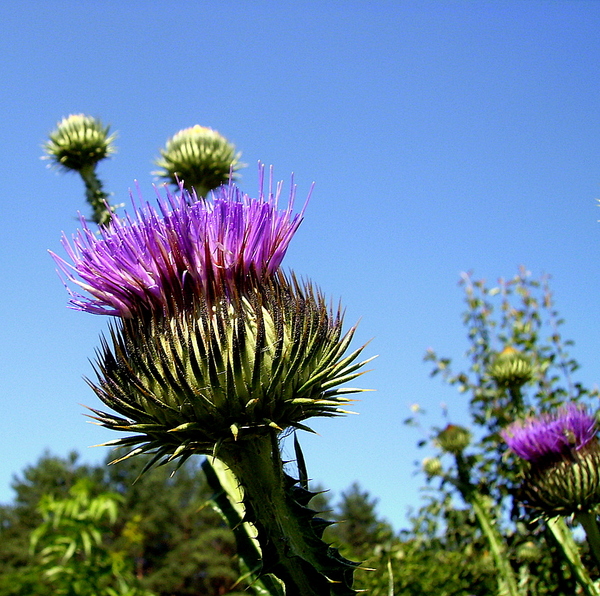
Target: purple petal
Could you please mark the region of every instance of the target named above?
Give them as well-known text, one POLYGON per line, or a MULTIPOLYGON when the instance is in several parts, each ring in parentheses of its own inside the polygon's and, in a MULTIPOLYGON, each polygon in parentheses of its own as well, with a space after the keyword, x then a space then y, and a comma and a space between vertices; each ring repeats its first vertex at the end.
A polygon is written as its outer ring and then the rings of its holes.
POLYGON ((286 210, 277 209, 283 183, 278 183, 274 192, 271 172, 268 195, 263 194, 265 168, 261 167, 259 196, 256 200, 243 193, 232 183, 217 189, 212 193, 212 201, 198 201, 186 191, 159 197, 157 210, 148 203, 134 210, 134 215, 116 218, 96 236, 81 217, 81 228, 70 241, 63 235, 61 242, 70 261, 51 253, 65 279, 65 285, 72 283, 86 294, 68 288, 73 308, 97 314, 106 314, 129 317, 133 312, 167 310, 174 300, 181 307, 191 297, 204 295, 208 292, 225 295, 231 291, 244 292, 238 284, 250 275, 261 277, 274 275, 280 266, 292 237, 301 223, 306 205, 297 215, 292 213, 295 191, 293 183, 286 210))
POLYGON ((537 418, 531 418, 513 423, 506 429, 501 432, 502 437, 512 451, 527 461, 534 462, 549 456, 557 455, 569 451, 579 450, 590 442, 596 437, 597 429, 595 418, 588 413, 585 407, 571 403, 550 414, 544 414, 537 418))

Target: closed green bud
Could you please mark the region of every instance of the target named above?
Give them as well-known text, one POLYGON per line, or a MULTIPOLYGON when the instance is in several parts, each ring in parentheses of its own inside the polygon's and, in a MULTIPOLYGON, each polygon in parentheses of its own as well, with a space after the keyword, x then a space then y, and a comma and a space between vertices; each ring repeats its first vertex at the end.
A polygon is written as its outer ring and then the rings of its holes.
POLYGON ((101 160, 107 157, 115 151, 113 144, 116 135, 109 135, 109 126, 104 126, 98 119, 82 114, 71 115, 59 122, 56 129, 50 134, 49 139, 43 146, 46 154, 45 159, 50 159, 58 166, 68 170, 79 171, 92 168, 101 160))
POLYGON ((162 169, 153 173, 175 185, 182 183, 187 190, 195 190, 198 196, 204 196, 210 191, 228 182, 233 171, 239 169, 242 165, 239 161, 240 154, 236 153, 235 146, 219 133, 211 128, 196 125, 180 131, 167 141, 165 148, 160 151, 161 157, 154 162, 162 169))
POLYGON ((528 541, 518 546, 516 553, 516 557, 519 562, 524 563, 533 563, 540 560, 542 556, 542 553, 540 547, 532 541, 528 541))
POLYGON ((500 388, 517 389, 532 379, 533 375, 533 368, 529 358, 511 346, 507 346, 495 357, 488 371, 491 376, 500 388))
POLYGON ((422 462, 422 468, 426 475, 430 478, 437 476, 441 476, 443 472, 443 468, 440 459, 436 457, 426 457, 422 462))
POLYGON ((449 424, 446 428, 441 431, 436 438, 436 442, 443 451, 456 455, 460 455, 469 444, 471 439, 471 434, 469 430, 463 427, 457 425, 449 424))

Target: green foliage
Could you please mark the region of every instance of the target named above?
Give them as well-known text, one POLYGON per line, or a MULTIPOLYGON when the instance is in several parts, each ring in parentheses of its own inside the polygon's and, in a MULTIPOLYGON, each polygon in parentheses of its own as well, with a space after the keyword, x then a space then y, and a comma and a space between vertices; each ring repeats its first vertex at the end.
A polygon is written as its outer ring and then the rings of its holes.
POLYGON ((563 322, 555 308, 547 277, 534 280, 529 272, 521 267, 520 273, 508 281, 501 279, 497 286, 489 287, 484 280, 474 280, 465 273, 461 283, 465 290, 467 309, 463 315, 470 346, 466 353, 469 363, 468 370, 457 372, 453 370, 451 359, 439 357, 432 349, 427 352, 425 360, 433 363, 432 376, 439 375, 468 399, 474 426, 479 428, 481 456, 473 463, 481 481, 486 482, 489 477, 497 479, 491 488, 498 502, 515 487, 517 465, 512 457, 505 454, 506 449, 498 434, 500 430, 516 419, 535 412, 550 411, 566 401, 576 401, 597 396, 597 392, 588 390, 572 377, 580 365, 568 354, 567 349, 574 342, 562 338, 560 329, 563 322), (499 386, 490 372, 498 355, 505 347, 512 347, 529 359, 533 368, 530 381, 521 387, 499 386))
POLYGON ((50 494, 43 495, 38 507, 44 522, 31 534, 31 549, 36 555, 43 580, 54 593, 69 596, 152 596, 150 592, 136 588, 135 579, 123 552, 114 550, 104 543, 117 519, 118 504, 122 499, 118 494, 106 493, 92 496, 92 482, 83 477, 73 485, 67 498, 58 498, 50 494))
POLYGON ((326 538, 340 547, 344 555, 361 559, 362 563, 356 574, 355 588, 371 596, 420 596, 424 594, 463 596, 474 594, 485 596, 494 592, 497 582, 490 553, 486 543, 478 533, 475 519, 471 511, 454 509, 449 496, 444 503, 432 499, 431 508, 436 508, 435 515, 428 509, 412 519, 412 528, 397 534, 387 522, 379 517, 376 510, 377 501, 356 483, 341 495, 335 516, 339 522, 326 530, 326 538))
MULTIPOLYGON (((200 596, 268 594, 264 585, 240 579, 247 570, 240 570, 235 536, 222 520, 223 509, 237 503, 220 500, 220 513, 209 502, 215 491, 191 459, 172 476, 173 467, 161 466, 137 478, 146 461, 125 460, 113 466, 86 466, 79 463, 75 453, 64 459, 46 454, 14 480, 15 503, 0 507, 0 596, 95 593, 113 596, 141 588, 159 596, 200 596), (70 593, 55 585, 72 565, 72 578, 85 573, 96 582, 92 592, 71 580, 70 593), (34 532, 37 560, 29 555, 29 538, 34 532), (56 568, 54 578, 41 573, 56 568), (119 574, 127 579, 119 584, 119 574)), ((523 271, 513 279, 493 287, 464 276, 467 307, 464 318, 470 343, 467 370, 456 372, 451 361, 430 351, 425 359, 433 363, 433 373, 458 388, 468 401, 473 421, 473 440, 460 454, 468 487, 485 500, 501 534, 522 596, 571 596, 577 593, 575 577, 543 522, 531 518, 518 506, 510 507, 519 481, 518 468, 498 440, 498 431, 515 418, 534 411, 547 411, 567 400, 587 400, 596 395, 572 379, 579 365, 566 352, 571 342, 563 340, 559 330, 562 323, 554 307, 546 279, 538 281, 523 271), (498 356, 507 345, 517 350, 532 370, 523 372, 521 364, 499 383, 498 356), (510 376, 518 374, 520 385, 510 383, 510 376)), ((426 503, 410 517, 411 527, 399 533, 377 515, 377 501, 356 483, 343 493, 335 507, 331 507, 326 493, 312 497, 310 508, 329 511, 326 515, 340 522, 326 529, 323 537, 348 558, 362 561, 353 588, 374 596, 415 596, 425 594, 460 596, 497 594, 498 585, 493 554, 473 508, 457 500, 460 477, 455 454, 444 454, 428 479, 426 503)), ((295 491, 300 499, 308 499, 305 470, 295 491)), ((584 563, 589 564, 588 553, 582 548, 584 563)), ((432 442, 441 429, 433 429, 432 442)))
POLYGON ((139 476, 146 461, 132 458, 107 467, 109 485, 124 496, 123 508, 127 513, 122 522, 123 530, 119 542, 135 561, 136 575, 142 579, 143 585, 162 596, 185 596, 230 594, 234 590, 244 591, 246 584, 235 587, 240 575, 233 534, 208 502, 212 492, 200 471, 191 461, 181 467, 173 475, 174 466, 159 467, 139 476))
MULTIPOLYGON (((58 504, 70 499, 69 490, 83 478, 89 488, 88 497, 91 501, 104 494, 111 494, 118 506, 114 525, 107 516, 91 525, 98 524, 102 535, 102 548, 91 538, 92 550, 121 561, 143 588, 159 596, 212 596, 241 593, 248 587, 244 582, 233 588, 240 576, 233 535, 207 501, 212 493, 196 467, 186 463, 173 477, 171 468, 158 468, 136 480, 145 462, 128 460, 113 466, 87 466, 79 464, 75 453, 64 459, 45 454, 34 466, 29 466, 13 484, 16 494, 15 503, 0 508, 0 596, 47 594, 51 591, 38 563, 29 553, 30 534, 45 521, 37 508, 39 501, 58 504)), ((73 554, 73 560, 79 565, 82 549, 80 554, 73 554)), ((49 544, 39 542, 38 552, 49 544)), ((53 535, 69 536, 61 530, 53 535)), ((87 510, 82 505, 80 514, 87 510)), ((64 512, 59 516, 65 520, 64 512)), ((107 459, 114 459, 113 453, 107 459)))

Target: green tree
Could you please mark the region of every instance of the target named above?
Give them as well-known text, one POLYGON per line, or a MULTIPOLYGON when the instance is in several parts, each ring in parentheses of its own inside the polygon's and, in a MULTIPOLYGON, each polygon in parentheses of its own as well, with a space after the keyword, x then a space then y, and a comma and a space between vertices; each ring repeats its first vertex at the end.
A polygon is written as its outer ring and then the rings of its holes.
POLYGON ((233 534, 209 502, 212 492, 207 485, 199 467, 190 460, 175 473, 173 467, 165 466, 153 469, 139 476, 146 462, 135 457, 107 467, 107 484, 122 495, 124 516, 118 521, 122 529, 117 544, 129 553, 135 561, 136 575, 144 585, 159 595, 184 596, 233 594, 236 590, 243 591, 245 584, 235 587, 240 575, 233 534))
POLYGON ((36 464, 27 466, 22 473, 14 478, 12 487, 15 492, 14 503, 0 507, 0 596, 47 594, 49 589, 41 583, 39 567, 34 566, 29 552, 30 536, 33 530, 42 523, 42 516, 37 507, 42 497, 47 494, 57 498, 67 497, 70 489, 81 478, 92 479, 100 492, 105 489, 101 482, 103 471, 97 467, 80 464, 76 453, 72 452, 65 458, 56 457, 48 453, 43 454, 36 464))
POLYGON ((38 508, 44 520, 31 534, 31 550, 36 553, 42 577, 52 591, 67 596, 153 596, 148 592, 138 588, 125 553, 111 548, 111 528, 116 523, 119 503, 122 499, 117 493, 102 493, 92 497, 93 485, 89 479, 83 477, 70 488, 68 497, 58 498, 51 494, 42 495, 38 508))
MULTIPOLYGON (((216 596, 241 592, 248 586, 244 583, 236 584, 240 576, 233 535, 208 501, 212 493, 197 466, 189 462, 172 475, 173 469, 166 467, 157 468, 139 477, 144 461, 125 460, 117 464, 92 466, 81 464, 74 452, 64 459, 47 453, 17 476, 12 484, 16 495, 13 503, 0 507, 0 596, 49 594, 47 582, 41 580, 40 569, 29 553, 30 534, 44 521, 38 506, 41 500, 52 498, 58 501, 69 498, 69 492, 82 478, 88 482, 89 495, 92 499, 103 493, 117 493, 120 500, 115 523, 103 529, 106 544, 132 568, 132 573, 144 588, 162 596, 216 596)), ((110 452, 107 462, 116 458, 115 454, 110 452)))

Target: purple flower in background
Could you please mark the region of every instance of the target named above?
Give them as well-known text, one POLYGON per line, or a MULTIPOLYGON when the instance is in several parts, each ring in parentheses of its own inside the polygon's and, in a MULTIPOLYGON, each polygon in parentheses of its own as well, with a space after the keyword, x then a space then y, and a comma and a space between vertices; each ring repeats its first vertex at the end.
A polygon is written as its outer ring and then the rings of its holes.
POLYGON ((559 456, 568 452, 579 451, 596 437, 597 431, 596 420, 584 407, 572 403, 549 414, 544 414, 536 418, 531 418, 521 421, 517 421, 501 432, 502 437, 512 451, 522 458, 532 463, 548 458, 559 456))
POLYGON ((67 286, 73 308, 97 314, 117 315, 126 318, 141 312, 162 312, 189 307, 198 296, 210 300, 243 292, 243 284, 273 276, 279 268, 290 241, 301 222, 306 204, 299 213, 292 215, 295 192, 293 181, 287 208, 280 210, 278 204, 282 188, 281 181, 274 188, 271 171, 268 194, 264 194, 264 168, 260 167, 259 199, 252 199, 232 184, 218 188, 212 193, 212 201, 198 200, 185 191, 158 199, 158 210, 148 204, 135 210, 134 216, 114 217, 109 225, 100 229, 99 236, 90 230, 82 218, 82 227, 70 242, 63 234, 62 242, 71 262, 51 253, 67 280, 87 292, 89 296, 74 291, 67 286))

